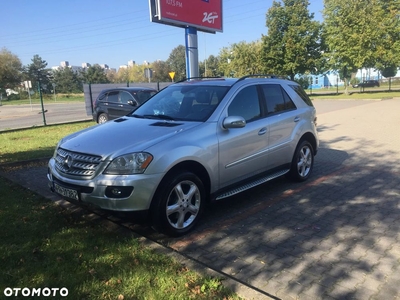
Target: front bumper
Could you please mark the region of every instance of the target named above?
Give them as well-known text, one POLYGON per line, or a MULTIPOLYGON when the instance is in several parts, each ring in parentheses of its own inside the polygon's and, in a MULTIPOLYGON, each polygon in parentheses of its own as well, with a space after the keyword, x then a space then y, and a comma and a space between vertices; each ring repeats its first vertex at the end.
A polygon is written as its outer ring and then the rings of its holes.
POLYGON ((59 173, 55 167, 55 162, 53 158, 49 162, 47 175, 49 188, 53 191, 67 199, 70 199, 100 208, 106 210, 112 211, 127 212, 144 211, 149 209, 157 187, 164 174, 157 174, 147 175, 143 174, 129 175, 107 175, 101 174, 96 176, 92 179, 86 180, 71 178, 65 176, 59 173), (107 196, 114 187, 127 190, 129 194, 122 193, 120 196, 113 197, 107 196))

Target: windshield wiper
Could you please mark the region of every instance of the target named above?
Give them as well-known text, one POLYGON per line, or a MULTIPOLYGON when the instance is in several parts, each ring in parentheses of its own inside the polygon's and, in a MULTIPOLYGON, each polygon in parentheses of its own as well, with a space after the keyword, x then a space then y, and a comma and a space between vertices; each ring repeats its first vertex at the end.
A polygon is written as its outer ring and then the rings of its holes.
POLYGON ((127 116, 138 118, 146 118, 144 116, 136 114, 131 114, 127 116))
POLYGON ((145 115, 141 117, 152 119, 156 119, 169 120, 173 121, 176 120, 172 117, 167 115, 163 115, 159 114, 161 115, 145 115))
POLYGON ((172 117, 167 115, 144 115, 132 114, 128 116, 137 118, 154 119, 169 120, 173 121, 176 120, 172 117))

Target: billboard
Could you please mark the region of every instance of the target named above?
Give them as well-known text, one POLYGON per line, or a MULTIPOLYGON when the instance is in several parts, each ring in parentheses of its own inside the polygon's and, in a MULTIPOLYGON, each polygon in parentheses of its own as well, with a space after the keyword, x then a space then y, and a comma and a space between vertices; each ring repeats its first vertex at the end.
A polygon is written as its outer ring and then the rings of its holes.
POLYGON ((201 31, 214 33, 217 31, 222 33, 222 0, 149 0, 151 22, 154 22, 176 26, 181 27, 185 27, 189 26, 194 27, 201 31))

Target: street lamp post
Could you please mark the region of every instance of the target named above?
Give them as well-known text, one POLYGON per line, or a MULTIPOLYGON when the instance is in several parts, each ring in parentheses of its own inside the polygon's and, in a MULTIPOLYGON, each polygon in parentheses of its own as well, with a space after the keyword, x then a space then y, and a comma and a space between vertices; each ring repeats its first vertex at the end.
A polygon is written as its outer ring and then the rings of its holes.
POLYGON ((338 83, 339 79, 338 78, 338 74, 336 77, 336 93, 338 96, 338 83))
POLYGON ((43 101, 42 92, 41 84, 40 79, 39 79, 37 83, 38 83, 38 89, 40 97, 41 104, 42 110, 43 122, 45 126, 47 125, 46 122, 45 113, 43 101))
POLYGON ((56 103, 56 95, 55 90, 56 84, 54 83, 52 83, 53 88, 54 100, 56 103))

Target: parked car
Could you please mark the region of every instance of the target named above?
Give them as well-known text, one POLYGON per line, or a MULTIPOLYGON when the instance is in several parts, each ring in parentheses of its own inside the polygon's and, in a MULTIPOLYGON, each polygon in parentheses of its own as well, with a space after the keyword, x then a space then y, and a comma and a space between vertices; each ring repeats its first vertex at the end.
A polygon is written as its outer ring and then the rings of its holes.
POLYGON ((176 236, 184 234, 191 230, 199 220, 206 202, 221 200, 283 175, 300 182, 308 179, 312 171, 319 143, 316 127, 316 111, 310 99, 299 84, 283 79, 261 77, 257 75, 243 77, 239 79, 198 79, 172 84, 159 92, 127 116, 71 134, 60 141, 48 165, 48 180, 51 190, 68 199, 106 210, 121 212, 134 212, 147 216, 154 228, 167 234, 176 236))
POLYGON ((93 119, 98 123, 104 123, 108 121, 108 120, 112 120, 125 115, 129 113, 156 93, 157 93, 157 90, 151 88, 137 87, 123 87, 121 88, 114 88, 103 90, 98 96, 95 100, 93 104, 93 119))
POLYGON ((361 87, 376 87, 374 86, 378 87, 380 86, 379 81, 375 80, 368 80, 364 81, 360 83, 353 85, 354 88, 361 87))

